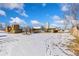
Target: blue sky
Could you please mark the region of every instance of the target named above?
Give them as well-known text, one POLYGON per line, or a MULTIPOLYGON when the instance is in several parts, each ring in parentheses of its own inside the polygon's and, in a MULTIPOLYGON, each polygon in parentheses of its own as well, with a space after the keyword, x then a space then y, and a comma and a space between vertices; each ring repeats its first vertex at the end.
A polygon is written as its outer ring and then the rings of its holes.
MULTIPOLYGON (((22 20, 22 22, 27 23, 30 27, 32 24, 32 22, 45 24, 47 22, 51 23, 49 24, 57 25, 58 27, 59 23, 56 22, 56 18, 58 21, 58 19, 62 22, 64 16, 62 8, 64 8, 64 10, 68 10, 67 9, 66 7, 62 7, 61 4, 57 3, 45 3, 47 4, 43 3, 28 3, 22 4, 24 3, 20 4, 9 4, 5 3, 7 4, 0 4, 0 11, 1 9, 0 14, 1 14, 0 18, 0 22, 9 24, 12 23, 12 22, 17 20, 17 19, 22 20), (16 20, 14 20, 15 18, 16 20)), ((20 21, 16 21, 18 22, 20 21)))

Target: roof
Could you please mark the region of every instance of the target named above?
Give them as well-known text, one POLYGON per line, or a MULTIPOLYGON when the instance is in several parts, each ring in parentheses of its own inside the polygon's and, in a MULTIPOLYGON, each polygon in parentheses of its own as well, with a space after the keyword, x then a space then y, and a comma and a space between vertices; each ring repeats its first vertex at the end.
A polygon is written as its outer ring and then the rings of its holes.
POLYGON ((41 27, 32 27, 35 29, 41 29, 41 27))

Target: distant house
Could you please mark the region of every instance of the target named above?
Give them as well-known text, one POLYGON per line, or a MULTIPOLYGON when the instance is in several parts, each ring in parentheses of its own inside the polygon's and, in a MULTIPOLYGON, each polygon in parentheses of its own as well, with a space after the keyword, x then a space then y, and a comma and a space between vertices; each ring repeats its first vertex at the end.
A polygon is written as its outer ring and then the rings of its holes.
POLYGON ((52 34, 55 30, 55 28, 50 28, 49 27, 48 32, 52 32, 52 34))
POLYGON ((42 31, 42 27, 40 26, 33 26, 32 28, 32 32, 37 33, 37 32, 41 32, 42 31))
POLYGON ((12 26, 7 26, 5 29, 6 32, 10 32, 12 28, 10 27, 12 26))
POLYGON ((22 32, 22 28, 21 30, 19 24, 14 24, 10 27, 12 28, 11 31, 13 33, 21 33, 22 32))
POLYGON ((23 26, 23 32, 26 34, 30 34, 32 32, 30 27, 29 26, 25 26, 24 28, 23 26))
POLYGON ((38 33, 42 31, 42 27, 40 23, 38 21, 34 21, 33 23, 32 21, 32 32, 34 33, 38 33))
POLYGON ((51 33, 55 32, 58 32, 58 29, 55 27, 51 25, 47 22, 44 27, 44 31, 47 32, 53 32, 51 33))
POLYGON ((55 27, 49 27, 48 32, 57 33, 59 30, 55 27))
POLYGON ((22 32, 22 28, 21 30, 19 24, 13 24, 10 26, 6 26, 5 32, 6 30, 6 32, 17 33, 21 33, 22 32))

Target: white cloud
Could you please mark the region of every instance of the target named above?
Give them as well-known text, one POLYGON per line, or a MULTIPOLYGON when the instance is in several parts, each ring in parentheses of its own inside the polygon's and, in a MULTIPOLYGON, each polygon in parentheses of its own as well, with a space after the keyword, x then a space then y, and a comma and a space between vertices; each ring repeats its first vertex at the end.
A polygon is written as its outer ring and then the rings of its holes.
POLYGON ((41 23, 40 22, 36 20, 33 20, 31 21, 33 28, 41 28, 41 23))
POLYGON ((76 19, 72 16, 67 16, 68 19, 73 25, 77 25, 79 21, 78 20, 74 20, 76 19))
POLYGON ((0 29, 4 29, 6 26, 6 24, 2 22, 0 24, 0 29))
POLYGON ((63 28, 66 26, 68 27, 65 28, 71 28, 73 24, 74 25, 78 24, 79 21, 74 19, 74 17, 72 16, 65 15, 66 17, 66 19, 64 19, 56 15, 54 17, 53 15, 53 20, 54 24, 58 24, 56 25, 63 28))
POLYGON ((63 12, 64 10, 64 12, 69 10, 69 6, 67 5, 63 5, 61 9, 63 12))
POLYGON ((14 9, 17 13, 21 15, 21 16, 28 17, 28 16, 25 12, 24 8, 24 4, 22 3, 2 3, 1 5, 0 3, 0 8, 12 9, 10 10, 14 9))
POLYGON ((66 21, 57 15, 54 15, 52 18, 55 23, 60 24, 64 24, 65 22, 66 21))
POLYGON ((30 17, 24 12, 23 12, 19 15, 26 17, 30 17))
POLYGON ((6 24, 4 23, 2 23, 3 28, 7 27, 6 26, 6 24))
POLYGON ((5 11, 1 10, 0 11, 0 16, 6 16, 6 15, 5 11))
POLYGON ((61 18, 59 16, 55 15, 51 18, 54 20, 60 20, 61 18))
POLYGON ((31 23, 34 24, 40 24, 40 22, 36 20, 32 20, 31 23))
POLYGON ((65 20, 64 20, 55 21, 59 24, 64 24, 65 22, 65 20))
POLYGON ((24 4, 22 3, 1 3, 0 6, 2 8, 6 8, 13 9, 17 8, 15 9, 23 9, 24 4))
POLYGON ((42 6, 45 7, 46 5, 46 3, 43 3, 42 6))
POLYGON ((50 23, 50 28, 54 28, 57 27, 57 24, 53 24, 55 23, 51 24, 50 23))
POLYGON ((21 24, 26 24, 26 22, 18 17, 13 18, 12 16, 11 19, 10 24, 18 24, 23 25, 21 24))

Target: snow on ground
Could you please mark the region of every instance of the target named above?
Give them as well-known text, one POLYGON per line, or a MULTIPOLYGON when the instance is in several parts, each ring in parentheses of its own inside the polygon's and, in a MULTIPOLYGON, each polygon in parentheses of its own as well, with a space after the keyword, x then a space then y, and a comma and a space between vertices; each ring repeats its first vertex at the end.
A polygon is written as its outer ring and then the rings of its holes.
POLYGON ((61 33, 63 34, 58 33, 57 34, 53 34, 55 35, 53 36, 49 39, 47 41, 47 55, 60 56, 71 56, 75 55, 71 52, 69 50, 67 46, 70 41, 76 38, 73 37, 73 36, 68 33, 61 33))
POLYGON ((44 55, 50 56, 48 55, 57 56, 66 56, 75 55, 71 52, 70 52, 66 46, 70 41, 74 39, 75 38, 71 35, 69 34, 71 33, 37 33, 29 35, 19 34, 10 34, 2 32, 0 32, 0 55, 6 56, 10 55, 8 56, 46 56, 44 55))

